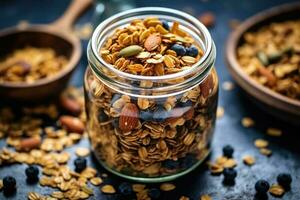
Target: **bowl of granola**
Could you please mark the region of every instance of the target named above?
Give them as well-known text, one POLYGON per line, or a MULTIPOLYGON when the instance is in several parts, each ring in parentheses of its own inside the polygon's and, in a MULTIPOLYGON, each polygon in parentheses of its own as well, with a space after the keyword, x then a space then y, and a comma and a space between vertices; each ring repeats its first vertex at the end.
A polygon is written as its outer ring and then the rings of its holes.
POLYGON ((226 49, 226 59, 228 68, 231 74, 240 87, 246 92, 252 100, 267 112, 279 118, 294 124, 299 124, 300 118, 300 25, 300 3, 292 3, 269 9, 250 18, 240 25, 230 36, 227 42, 226 49))

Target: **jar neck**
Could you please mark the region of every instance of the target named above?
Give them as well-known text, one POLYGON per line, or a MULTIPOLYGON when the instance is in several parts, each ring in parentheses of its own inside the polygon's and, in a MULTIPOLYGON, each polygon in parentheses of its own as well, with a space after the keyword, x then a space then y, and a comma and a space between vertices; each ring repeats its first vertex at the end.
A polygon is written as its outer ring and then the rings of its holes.
POLYGON ((95 30, 88 46, 87 54, 90 68, 96 77, 103 83, 114 90, 121 93, 136 97, 153 98, 165 97, 180 94, 189 90, 202 82, 210 72, 214 65, 216 54, 215 46, 211 37, 206 27, 195 18, 183 12, 168 8, 152 7, 147 7, 145 8, 138 8, 123 12, 113 16, 102 22, 95 30), (103 45, 108 37, 112 34, 115 29, 126 26, 134 19, 143 19, 150 16, 156 16, 160 19, 170 21, 177 21, 181 24, 180 28, 189 33, 200 47, 204 53, 200 60, 190 68, 177 73, 159 76, 144 76, 131 74, 120 71, 113 66, 105 62, 99 54, 99 50, 103 45))

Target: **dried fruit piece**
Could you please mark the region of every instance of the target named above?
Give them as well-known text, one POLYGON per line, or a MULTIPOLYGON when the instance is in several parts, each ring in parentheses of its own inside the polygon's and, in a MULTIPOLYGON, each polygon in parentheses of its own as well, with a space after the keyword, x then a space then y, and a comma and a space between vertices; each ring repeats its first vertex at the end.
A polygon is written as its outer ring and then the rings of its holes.
POLYGON ((85 128, 85 127, 82 121, 78 118, 70 116, 64 115, 65 116, 61 116, 59 120, 62 126, 68 130, 66 131, 78 133, 83 133, 85 128))
POLYGON ((160 185, 160 189, 163 191, 170 191, 175 189, 176 187, 174 184, 170 183, 164 183, 160 185))
POLYGON ((124 131, 130 131, 135 128, 138 122, 139 112, 139 111, 136 105, 132 103, 127 103, 122 109, 120 114, 119 123, 119 128, 124 131))
POLYGON ((115 188, 111 185, 104 185, 101 189, 102 192, 108 194, 114 194, 116 192, 115 188))
POLYGON ((149 35, 145 41, 144 44, 145 49, 148 51, 152 51, 156 49, 161 43, 161 38, 160 34, 156 33, 149 35))
POLYGON ((126 47, 121 50, 118 55, 121 57, 128 57, 136 55, 143 51, 143 48, 137 45, 133 45, 126 47))

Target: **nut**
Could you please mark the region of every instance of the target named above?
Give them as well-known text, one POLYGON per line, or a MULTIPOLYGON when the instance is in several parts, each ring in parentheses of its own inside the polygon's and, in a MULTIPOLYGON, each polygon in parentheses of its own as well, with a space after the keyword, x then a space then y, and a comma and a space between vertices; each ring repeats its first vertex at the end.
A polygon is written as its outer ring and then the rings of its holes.
POLYGON ((81 112, 81 105, 74 99, 68 97, 64 95, 63 94, 60 98, 60 104, 62 107, 63 108, 67 111, 76 116, 78 116, 81 112))
POLYGON ((66 116, 61 116, 59 120, 62 126, 68 130, 66 131, 78 133, 83 133, 85 128, 85 127, 82 121, 78 118, 70 116, 64 115, 66 116))
POLYGON ((152 51, 156 49, 161 43, 161 39, 160 34, 152 34, 148 36, 144 43, 144 46, 147 51, 152 51))
POLYGON ((138 122, 139 113, 138 113, 139 111, 136 105, 132 103, 128 103, 122 108, 119 121, 119 128, 124 131, 130 131, 136 127, 138 122))
POLYGON ((32 137, 30 138, 22 139, 20 143, 20 147, 19 145, 20 150, 24 150, 26 151, 37 148, 40 146, 41 142, 41 138, 39 137, 32 137))
POLYGON ((213 87, 214 87, 214 83, 212 75, 210 74, 200 85, 201 93, 204 98, 207 98, 212 91, 213 87))

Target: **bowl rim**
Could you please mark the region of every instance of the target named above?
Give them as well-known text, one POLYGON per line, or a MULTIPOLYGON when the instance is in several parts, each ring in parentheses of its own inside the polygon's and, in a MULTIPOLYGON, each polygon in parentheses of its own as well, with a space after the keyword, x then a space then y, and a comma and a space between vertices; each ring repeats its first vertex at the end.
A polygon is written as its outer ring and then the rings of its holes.
POLYGON ((238 44, 243 35, 251 28, 261 22, 272 19, 272 18, 285 13, 296 10, 300 10, 300 2, 293 2, 273 7, 269 9, 260 12, 249 18, 237 27, 237 29, 230 33, 230 35, 227 40, 225 50, 226 50, 225 57, 226 63, 229 70, 232 76, 238 84, 244 90, 256 99, 262 102, 270 105, 278 109, 286 111, 300 116, 300 100, 296 100, 276 92, 267 87, 262 85, 258 83, 243 71, 238 61, 236 56, 238 44))
POLYGON ((25 27, 21 27, 15 26, 6 28, 0 31, 0 37, 6 36, 10 34, 25 32, 29 31, 49 34, 62 39, 71 44, 72 48, 71 55, 66 66, 56 74, 50 77, 39 79, 31 83, 23 82, 0 82, 0 87, 5 88, 9 88, 14 89, 18 88, 21 89, 28 88, 32 88, 40 86, 49 84, 50 83, 55 82, 63 78, 74 70, 79 62, 80 58, 82 54, 82 49, 80 39, 76 37, 73 33, 66 32, 62 30, 58 30, 58 29, 50 25, 42 25, 36 24, 38 25, 30 25, 25 27))

